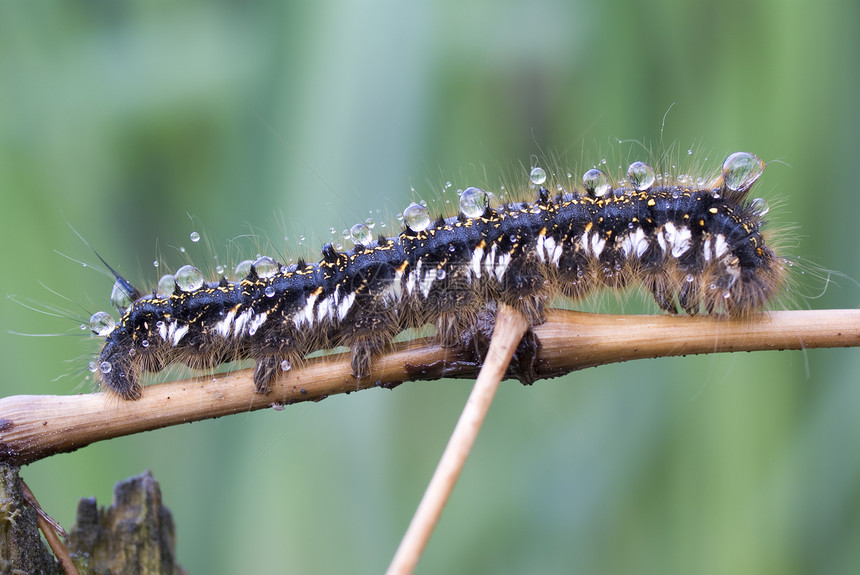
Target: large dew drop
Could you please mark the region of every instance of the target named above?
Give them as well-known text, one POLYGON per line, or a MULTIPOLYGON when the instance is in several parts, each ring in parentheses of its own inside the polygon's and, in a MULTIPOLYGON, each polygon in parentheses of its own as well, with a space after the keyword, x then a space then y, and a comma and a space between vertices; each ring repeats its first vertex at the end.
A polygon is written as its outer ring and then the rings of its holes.
POLYGON ((489 204, 489 198, 487 192, 475 187, 468 187, 462 193, 459 198, 459 206, 460 210, 466 217, 475 218, 482 216, 485 212, 489 204))
POLYGON ((607 174, 600 170, 595 168, 587 171, 583 176, 582 181, 585 188, 589 195, 597 198, 601 198, 607 195, 611 192, 611 185, 607 174))
POLYGON ((646 191, 652 187, 656 179, 655 173, 652 167, 646 163, 639 161, 630 164, 627 172, 629 183, 638 191, 646 191))
POLYGON ((133 303, 131 294, 127 290, 125 282, 117 280, 112 289, 110 300, 113 307, 123 314, 133 303))
POLYGON ((253 268, 259 278, 269 278, 275 275, 278 271, 280 267, 278 263, 273 259, 267 256, 264 256, 257 259, 253 264, 253 268))
POLYGON ((534 185, 538 186, 542 185, 546 182, 547 176, 546 172, 542 167, 536 167, 531 170, 530 175, 530 179, 534 185))
POLYGON ((159 297, 165 298, 170 296, 175 290, 175 276, 171 274, 166 274, 159 279, 156 292, 159 297))
POLYGON ((247 277, 251 270, 253 264, 253 260, 243 260, 236 266, 235 271, 235 277, 239 280, 247 277))
POLYGON ((175 273, 175 281, 181 291, 191 292, 200 289, 204 284, 204 278, 202 272, 192 265, 184 265, 175 273))
POLYGON ((95 334, 99 336, 106 336, 111 333, 115 326, 115 321, 107 312, 99 311, 92 315, 89 322, 90 329, 95 334))
POLYGON ((350 238, 356 246, 358 245, 369 246, 373 240, 371 229, 365 224, 360 223, 352 226, 349 231, 350 238))
POLYGON ((419 232, 423 231, 429 227, 431 220, 429 210, 424 206, 413 202, 403 211, 403 222, 414 232, 419 232))
POLYGON ((722 174, 726 188, 733 191, 739 192, 743 192, 749 189, 761 175, 766 165, 763 161, 753 154, 745 152, 736 152, 728 157, 724 162, 722 168, 722 174))

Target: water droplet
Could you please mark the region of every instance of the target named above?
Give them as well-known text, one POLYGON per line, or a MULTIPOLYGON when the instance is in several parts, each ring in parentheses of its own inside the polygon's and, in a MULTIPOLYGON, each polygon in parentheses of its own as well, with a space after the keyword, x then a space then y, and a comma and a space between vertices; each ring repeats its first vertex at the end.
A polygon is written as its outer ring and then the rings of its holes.
POLYGON ((275 287, 270 285, 265 288, 264 293, 268 298, 274 297, 274 296, 276 292, 275 287))
POLYGON ((355 245, 362 245, 367 246, 371 244, 373 240, 371 230, 367 225, 359 223, 352 226, 349 231, 349 237, 355 245))
POLYGON ((452 244, 448 246, 448 251, 452 253, 456 251, 456 246, 453 244, 452 244))
POLYGON ((627 174, 631 185, 638 191, 646 191, 652 187, 656 179, 655 173, 652 167, 646 163, 638 161, 631 164, 628 168, 627 174))
POLYGON ((150 344, 148 340, 147 339, 143 339, 141 342, 141 346, 144 348, 148 348, 150 344))
POLYGON ((685 278, 685 281, 688 283, 692 283, 694 280, 695 279, 693 275, 691 274, 687 274, 685 278))
POLYGON ((446 271, 442 268, 440 268, 436 270, 436 276, 437 280, 441 280, 445 279, 446 275, 446 271))
POLYGON ((121 313, 124 313, 126 309, 132 305, 132 298, 130 293, 128 292, 124 282, 117 280, 112 289, 110 300, 113 307, 121 313))
POLYGON ((414 232, 420 232, 428 228, 431 221, 428 208, 413 202, 403 211, 403 222, 414 232))
POLYGON ((88 325, 83 323, 79 325, 79 327, 82 331, 86 331, 88 329, 88 325))
POLYGON ((158 260, 154 260, 153 263, 153 267, 158 268, 159 266, 159 262, 158 260))
POLYGON ((375 221, 371 218, 367 218, 365 221, 365 225, 370 229, 372 230, 375 226, 375 221))
POLYGON ((223 276, 225 272, 225 266, 221 265, 217 265, 215 269, 216 272, 219 276, 223 276))
POLYGON ((199 242, 200 238, 200 234, 198 232, 194 231, 190 233, 190 240, 195 243, 199 242))
POLYGON ((247 277, 250 272, 253 262, 250 260, 243 260, 236 266, 235 271, 235 275, 237 279, 241 279, 247 277))
POLYGON ((200 289, 204 284, 204 278, 202 272, 192 265, 184 265, 175 273, 175 279, 176 283, 182 291, 190 292, 200 289))
POLYGON ((547 178, 547 173, 542 167, 536 167, 531 170, 530 175, 530 179, 534 185, 538 186, 544 184, 547 178))
POLYGON ((112 366, 110 362, 104 361, 106 362, 102 362, 99 366, 99 370, 104 374, 108 374, 112 370, 112 366))
POLYGON ((330 234, 334 235, 335 233, 336 235, 336 228, 334 227, 330 227, 329 230, 330 234))
POLYGON ((722 297, 725 299, 729 299, 731 296, 730 292, 727 290, 723 292, 722 297))
POLYGON ((461 212, 467 217, 474 218, 482 216, 488 207, 489 199, 487 192, 475 187, 469 187, 464 190, 459 199, 459 207, 461 212))
POLYGON ((273 276, 278 272, 280 265, 274 260, 266 255, 256 260, 253 264, 253 268, 259 278, 268 278, 273 276))
POLYGON ((752 212, 759 217, 763 217, 765 215, 769 212, 769 206, 765 200, 761 198, 754 198, 750 203, 750 208, 752 212))
POLYGON ((693 150, 692 149, 688 149, 687 151, 687 155, 691 155, 693 154, 693 150))
POLYGON ((106 336, 115 328, 115 321, 107 312, 100 311, 93 314, 90 319, 89 324, 91 331, 95 334, 101 336, 106 336))
POLYGON ((94 373, 98 370, 98 366, 96 362, 94 361, 90 361, 88 367, 89 371, 93 373, 94 373))
POLYGON ((186 251, 186 250, 184 246, 180 246, 179 250, 181 253, 185 253, 186 251))
POLYGON ((290 370, 292 366, 290 361, 285 359, 280 364, 280 369, 285 372, 290 370))
POLYGON ((611 185, 608 176, 602 170, 594 168, 587 171, 583 176, 582 181, 588 194, 598 198, 606 196, 611 190, 611 185))
POLYGON ((749 189, 753 184, 761 175, 765 167, 765 163, 753 154, 745 152, 736 152, 728 157, 724 162, 722 168, 722 175, 724 179, 725 186, 732 191, 743 192, 749 189))

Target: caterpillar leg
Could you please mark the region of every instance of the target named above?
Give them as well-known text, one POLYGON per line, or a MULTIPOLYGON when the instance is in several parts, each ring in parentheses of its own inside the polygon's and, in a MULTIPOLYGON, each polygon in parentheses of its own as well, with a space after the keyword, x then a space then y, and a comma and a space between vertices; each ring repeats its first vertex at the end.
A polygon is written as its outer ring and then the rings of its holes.
POLYGON ((278 357, 269 355, 261 358, 257 361, 254 373, 254 379, 255 391, 261 394, 265 394, 269 392, 271 388, 271 382, 274 377, 280 368, 281 361, 278 357))
MULTIPOLYGON (((475 363, 480 364, 484 361, 494 332, 497 309, 496 302, 491 302, 476 315, 473 324, 460 333, 460 346, 469 359, 475 363)), ((532 327, 529 327, 514 353, 509 370, 516 374, 517 379, 525 385, 530 385, 538 379, 537 368, 537 357, 541 346, 540 341, 532 327)))

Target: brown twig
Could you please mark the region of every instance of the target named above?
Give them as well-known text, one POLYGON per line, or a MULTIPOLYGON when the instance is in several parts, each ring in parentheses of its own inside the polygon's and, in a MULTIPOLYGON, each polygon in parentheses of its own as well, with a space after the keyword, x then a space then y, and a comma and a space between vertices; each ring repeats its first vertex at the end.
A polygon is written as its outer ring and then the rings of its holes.
POLYGON ((505 305, 500 305, 494 331, 486 358, 470 395, 421 501, 387 571, 388 575, 407 575, 412 573, 437 523, 463 468, 500 383, 504 376, 519 342, 528 328, 528 322, 521 313, 505 305))
MULTIPOLYGON (((330 356, 312 361, 277 378, 269 395, 254 394, 252 369, 149 386, 138 401, 124 401, 105 392, 72 396, 14 396, 0 399, 0 462, 20 466, 56 453, 72 451, 94 442, 177 424, 304 401, 318 401, 330 395, 383 385, 390 387, 405 381, 451 377, 474 377, 480 367, 450 349, 443 349, 428 339, 401 344, 373 364, 373 379, 358 381, 351 377, 348 356, 330 356)), ((537 377, 545 378, 596 365, 645 358, 721 352, 860 346, 860 310, 789 311, 765 313, 755 320, 737 321, 724 318, 614 315, 549 310, 546 323, 534 329, 541 343, 536 366, 537 377)))

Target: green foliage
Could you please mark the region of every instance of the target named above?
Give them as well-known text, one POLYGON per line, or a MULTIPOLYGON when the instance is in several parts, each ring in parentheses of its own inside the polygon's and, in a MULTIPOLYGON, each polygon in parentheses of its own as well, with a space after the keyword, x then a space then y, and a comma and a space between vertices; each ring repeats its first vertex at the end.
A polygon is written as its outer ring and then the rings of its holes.
MULTIPOLYGON (((602 158, 641 159, 646 152, 632 138, 656 152, 674 142, 682 161, 691 147, 701 165, 714 168, 731 151, 746 150, 772 161, 756 193, 781 200, 776 224, 798 224, 787 251, 860 278, 856 231, 860 84, 858 3, 747 2, 539 2, 426 3, 1 3, 0 12, 0 162, 2 291, 69 309, 70 320, 46 317, 3 299, 0 353, 5 370, 2 393, 73 394, 84 370, 97 344, 79 335, 81 319, 109 306, 111 280, 52 252, 93 263, 97 260, 65 224, 70 223, 118 270, 151 289, 160 274, 191 259, 209 270, 259 253, 314 253, 331 234, 369 216, 388 221, 414 198, 436 199, 448 178, 463 188, 474 180, 526 182, 531 155, 558 158, 557 167, 582 170, 602 158), (25 338, 5 332, 68 332, 69 338, 25 338), (209 236, 212 250, 187 239, 193 230, 209 236), (68 303, 40 286, 40 282, 69 298, 68 303)), ((853 573, 860 567, 860 454, 857 449, 860 357, 855 349, 654 360, 602 368, 526 388, 506 383, 419 569, 424 572, 853 573)), ((78 497, 94 495, 107 505, 113 483, 151 468, 177 523, 178 561, 192 572, 381 572, 394 552, 468 392, 464 382, 439 382, 333 398, 316 405, 226 418, 108 442, 32 465, 22 472, 46 509, 69 527, 78 497)), ((824 283, 804 278, 797 306, 857 307, 860 288, 842 280, 814 300, 824 283)))

